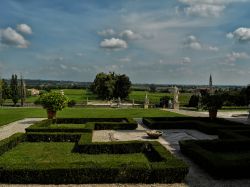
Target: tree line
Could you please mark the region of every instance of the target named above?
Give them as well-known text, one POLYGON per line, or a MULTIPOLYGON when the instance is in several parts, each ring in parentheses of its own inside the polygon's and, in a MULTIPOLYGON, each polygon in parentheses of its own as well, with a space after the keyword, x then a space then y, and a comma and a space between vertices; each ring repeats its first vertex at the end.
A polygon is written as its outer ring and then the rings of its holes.
POLYGON ((20 99, 21 105, 22 106, 23 106, 26 98, 26 85, 23 78, 22 79, 22 75, 19 80, 16 74, 13 74, 11 78, 11 80, 9 84, 8 83, 5 79, 0 79, 0 104, 1 106, 4 104, 7 99, 11 99, 14 104, 15 107, 20 99))

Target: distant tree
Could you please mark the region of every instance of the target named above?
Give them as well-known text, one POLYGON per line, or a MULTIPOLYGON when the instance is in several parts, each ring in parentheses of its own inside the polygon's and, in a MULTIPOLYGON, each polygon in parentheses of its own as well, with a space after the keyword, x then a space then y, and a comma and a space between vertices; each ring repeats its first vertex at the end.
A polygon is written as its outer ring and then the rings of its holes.
POLYGON ((2 96, 3 94, 2 84, 2 80, 0 78, 0 105, 2 106, 4 101, 2 96))
POLYGON ((198 107, 199 102, 199 98, 200 99, 198 95, 192 95, 190 98, 188 106, 191 107, 198 107))
POLYGON ((114 97, 116 98, 120 97, 122 99, 127 97, 130 91, 131 83, 129 79, 130 78, 125 75, 118 75, 113 72, 111 73, 106 74, 102 72, 102 73, 97 74, 93 83, 91 84, 90 89, 93 93, 97 94, 99 98, 106 99, 110 99, 114 97))
POLYGON ((21 106, 23 106, 26 98, 26 85, 24 80, 23 79, 21 75, 20 84, 20 92, 21 106))
POLYGON ((5 79, 2 79, 2 96, 3 102, 7 99, 11 98, 10 97, 10 89, 7 82, 6 83, 5 79))
POLYGON ((155 93, 157 88, 156 85, 152 84, 150 84, 149 87, 149 91, 154 93, 154 91, 155 93))
POLYGON ((11 80, 10 84, 11 94, 11 98, 14 104, 14 106, 16 106, 16 102, 17 103, 19 99, 18 84, 17 75, 15 74, 13 74, 11 80))
POLYGON ((131 80, 130 82, 129 77, 124 74, 122 75, 116 75, 115 82, 115 88, 113 96, 116 98, 121 97, 119 98, 123 99, 129 96, 131 85, 131 80))

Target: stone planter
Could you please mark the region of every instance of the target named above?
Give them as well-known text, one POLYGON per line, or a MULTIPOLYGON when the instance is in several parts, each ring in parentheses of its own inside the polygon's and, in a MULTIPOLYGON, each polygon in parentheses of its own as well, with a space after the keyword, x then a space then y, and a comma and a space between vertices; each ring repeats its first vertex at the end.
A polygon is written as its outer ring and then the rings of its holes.
POLYGON ((212 109, 214 110, 209 110, 209 115, 210 119, 215 119, 217 116, 217 111, 219 110, 212 109))
POLYGON ((56 111, 47 110, 47 115, 48 119, 52 119, 56 118, 56 111))
POLYGON ((150 131, 146 131, 147 135, 151 138, 154 139, 158 139, 161 135, 162 137, 163 132, 162 131, 152 130, 148 130, 150 131))

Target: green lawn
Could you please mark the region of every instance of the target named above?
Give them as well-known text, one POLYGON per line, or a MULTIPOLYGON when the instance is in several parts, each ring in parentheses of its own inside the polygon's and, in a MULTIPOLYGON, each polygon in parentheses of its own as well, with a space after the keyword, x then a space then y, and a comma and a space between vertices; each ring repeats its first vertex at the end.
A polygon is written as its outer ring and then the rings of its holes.
MULTIPOLYGON (((81 104, 85 104, 88 97, 89 101, 98 100, 97 96, 93 94, 85 89, 63 89, 65 95, 69 97, 70 100, 75 100, 77 103, 81 104)), ((173 98, 173 94, 169 93, 158 93, 160 92, 153 93, 147 92, 148 96, 149 99, 151 104, 159 104, 160 98, 164 96, 169 96, 173 98)), ((144 91, 132 91, 129 95, 129 96, 128 100, 132 102, 132 101, 134 98, 135 102, 143 103, 144 101, 146 92, 144 91)), ((190 98, 192 94, 188 93, 181 93, 179 96, 179 100, 182 106, 183 105, 188 104, 190 98)), ((37 97, 39 96, 31 96, 26 99, 27 104, 28 103, 32 103, 39 98, 37 97)), ((4 102, 7 104, 12 104, 12 101, 9 99, 4 102)), ((59 90, 53 90, 56 91, 61 91, 59 90)))
MULTIPOLYGON (((159 104, 160 100, 160 98, 164 96, 168 96, 172 98, 173 98, 173 94, 169 93, 157 93, 159 92, 154 93, 142 91, 132 91, 129 96, 129 100, 132 101, 134 99, 135 102, 139 102, 143 103, 145 98, 145 94, 147 93, 149 100, 151 104, 159 104)), ((185 105, 188 104, 190 98, 192 94, 190 93, 180 93, 179 98, 180 103, 181 105, 185 105)))
POLYGON ((74 147, 75 143, 60 143, 56 142, 44 143, 46 142, 40 143, 36 143, 26 142, 19 144, 15 147, 7 152, 4 153, 0 158, 0 165, 6 167, 15 168, 22 167, 38 167, 49 163, 48 167, 52 168, 53 166, 57 166, 61 164, 65 167, 69 166, 90 165, 95 165, 106 164, 111 162, 113 166, 119 166, 133 162, 139 162, 143 163, 148 164, 149 162, 146 157, 143 153, 127 154, 87 154, 73 153, 72 150, 74 147))
MULTIPOLYGON (((134 118, 139 117, 165 117, 182 116, 179 114, 173 113, 156 109, 123 109, 101 108, 67 108, 62 111, 59 111, 57 115, 59 117, 96 117, 94 118, 103 117, 130 117, 134 118)), ((11 122, 25 118, 38 117, 46 117, 46 112, 44 109, 40 108, 0 108, 0 126, 7 124, 11 122)))

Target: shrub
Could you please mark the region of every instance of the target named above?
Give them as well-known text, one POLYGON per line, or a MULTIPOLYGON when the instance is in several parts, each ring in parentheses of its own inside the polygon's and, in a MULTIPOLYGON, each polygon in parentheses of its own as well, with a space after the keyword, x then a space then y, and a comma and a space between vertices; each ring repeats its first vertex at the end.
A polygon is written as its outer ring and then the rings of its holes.
POLYGON ((188 156, 206 170, 215 178, 241 178, 250 177, 249 171, 250 167, 250 154, 249 152, 250 140, 237 140, 239 141, 231 140, 201 140, 197 141, 191 140, 184 141, 180 141, 179 143, 182 153, 188 156))
POLYGON ((17 133, 5 139, 0 141, 0 155, 2 155, 2 154, 16 146, 17 144, 26 140, 26 135, 23 133, 17 133))
POLYGON ((50 93, 46 93, 40 96, 40 102, 44 109, 45 108, 47 110, 48 114, 48 118, 51 119, 55 117, 57 111, 61 110, 66 107, 68 102, 68 98, 64 95, 62 93, 56 92, 48 92, 50 93))
POLYGON ((74 107, 76 105, 76 101, 74 100, 70 100, 68 103, 68 107, 74 107))
POLYGON ((82 134, 78 132, 79 133, 74 133, 56 132, 50 132, 52 133, 46 132, 28 132, 26 133, 27 139, 27 141, 34 142, 75 142, 79 140, 82 134))

